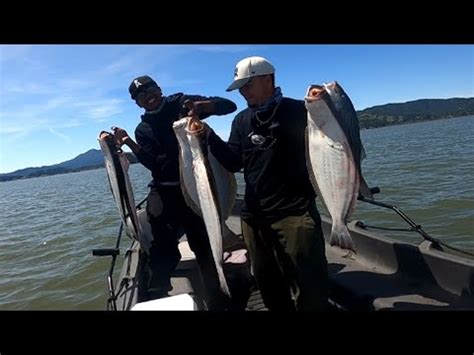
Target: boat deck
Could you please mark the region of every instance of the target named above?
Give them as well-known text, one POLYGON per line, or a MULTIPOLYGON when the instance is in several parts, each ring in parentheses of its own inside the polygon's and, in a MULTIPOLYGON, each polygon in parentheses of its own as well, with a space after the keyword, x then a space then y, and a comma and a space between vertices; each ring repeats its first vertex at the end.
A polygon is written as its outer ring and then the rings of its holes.
MULTIPOLYGON (((330 293, 330 302, 336 309, 369 311, 376 310, 474 310, 474 260, 450 255, 435 249, 428 241, 418 245, 397 242, 380 234, 362 230, 353 223, 348 225, 356 245, 357 254, 349 255, 347 251, 326 245, 326 251, 329 267, 330 293)), ((183 258, 171 278, 173 289, 169 295, 190 294, 196 302, 198 310, 204 309, 203 301, 199 296, 202 292, 200 276, 194 255, 186 242, 181 242, 180 247, 183 258)), ((139 278, 144 276, 143 272, 137 272, 140 268, 138 243, 134 242, 129 250, 128 267, 124 267, 120 278, 129 284, 118 293, 117 309, 130 309, 137 301, 139 278)), ((245 310, 251 311, 266 310, 258 290, 253 290, 245 310)), ((240 236, 240 219, 233 216, 225 222, 235 236, 240 236)), ((323 229, 327 239, 331 227, 329 218, 322 216, 323 229)))
POLYGON ((256 289, 252 291, 252 292, 248 302, 247 305, 246 311, 266 311, 268 310, 265 306, 263 302, 262 298, 258 289, 256 289))
MULTIPOLYGON (((353 221, 348 226, 356 246, 357 254, 350 255, 347 251, 327 245, 326 250, 329 266, 330 290, 330 298, 335 302, 350 310, 474 310, 474 260, 460 257, 435 249, 428 240, 418 245, 398 242, 381 234, 363 230, 353 221)), ((327 241, 330 234, 331 226, 329 218, 323 216, 323 229, 327 241)))

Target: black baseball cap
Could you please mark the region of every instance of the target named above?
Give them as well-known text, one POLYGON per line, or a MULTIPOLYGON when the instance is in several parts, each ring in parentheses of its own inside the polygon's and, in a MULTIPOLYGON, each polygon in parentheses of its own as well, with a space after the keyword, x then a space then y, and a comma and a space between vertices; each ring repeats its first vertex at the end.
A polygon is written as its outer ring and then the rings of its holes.
POLYGON ((146 75, 135 78, 132 82, 129 87, 129 92, 131 96, 132 99, 136 99, 135 98, 142 90, 147 88, 151 86, 155 86, 158 87, 158 85, 150 76, 146 75))

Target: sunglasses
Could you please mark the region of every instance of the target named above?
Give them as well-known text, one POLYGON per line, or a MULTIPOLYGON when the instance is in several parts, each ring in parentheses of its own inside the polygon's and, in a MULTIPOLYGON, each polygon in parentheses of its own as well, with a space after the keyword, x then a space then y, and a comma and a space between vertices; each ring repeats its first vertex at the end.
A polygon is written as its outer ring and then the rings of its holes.
POLYGON ((144 100, 146 96, 150 93, 152 93, 156 92, 160 90, 158 87, 154 86, 150 86, 150 87, 142 89, 135 97, 135 100, 138 101, 144 100))

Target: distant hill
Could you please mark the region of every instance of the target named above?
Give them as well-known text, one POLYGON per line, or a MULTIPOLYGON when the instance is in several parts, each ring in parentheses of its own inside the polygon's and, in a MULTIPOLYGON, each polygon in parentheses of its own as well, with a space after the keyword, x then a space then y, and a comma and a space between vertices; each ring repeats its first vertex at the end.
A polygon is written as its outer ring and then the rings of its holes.
MULTIPOLYGON (((60 174, 93 169, 104 167, 104 158, 101 150, 91 149, 86 152, 79 155, 73 159, 54 165, 38 167, 32 167, 19 170, 10 173, 0 174, 0 181, 6 181, 18 179, 22 179, 42 176, 60 174)), ((137 163, 137 160, 133 153, 126 153, 126 155, 131 164, 137 163)))
POLYGON ((396 124, 409 123, 446 118, 474 115, 474 98, 453 98, 449 99, 423 99, 401 103, 394 103, 371 107, 360 111, 357 111, 361 128, 372 128, 396 124))
MULTIPOLYGON (((474 115, 474 98, 452 98, 450 99, 423 99, 401 103, 394 103, 371 107, 363 110, 357 111, 361 128, 375 128, 390 125, 408 123, 446 118, 463 116, 474 115)), ((0 181, 29 178, 38 176, 59 174, 103 167, 104 163, 103 155, 101 150, 92 149, 71 160, 54 165, 23 169, 12 172, 13 173, 0 174, 0 181)), ((131 153, 126 153, 129 160, 132 164, 137 162, 136 157, 131 153)))

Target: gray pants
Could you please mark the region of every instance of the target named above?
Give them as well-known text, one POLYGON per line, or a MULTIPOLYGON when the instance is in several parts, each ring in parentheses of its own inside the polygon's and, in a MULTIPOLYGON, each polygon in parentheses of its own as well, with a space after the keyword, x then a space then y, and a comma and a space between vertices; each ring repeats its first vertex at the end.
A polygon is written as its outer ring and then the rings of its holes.
POLYGON ((266 307, 271 311, 322 311, 327 309, 328 303, 328 269, 320 216, 314 204, 307 212, 299 216, 289 216, 276 221, 271 221, 259 219, 242 219, 242 232, 249 250, 254 275, 266 307))

